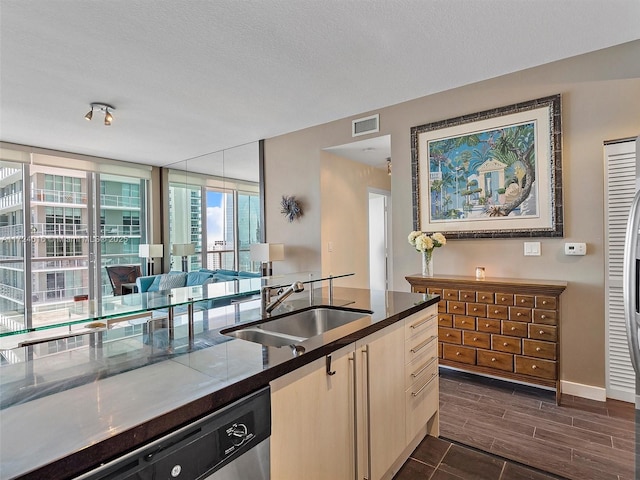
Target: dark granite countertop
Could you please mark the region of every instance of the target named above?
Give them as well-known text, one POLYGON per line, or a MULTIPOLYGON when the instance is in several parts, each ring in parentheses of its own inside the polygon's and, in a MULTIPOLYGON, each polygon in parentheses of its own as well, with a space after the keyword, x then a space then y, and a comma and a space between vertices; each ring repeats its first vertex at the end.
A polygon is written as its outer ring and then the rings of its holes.
MULTIPOLYGON (((126 341, 110 344, 106 361, 97 361, 89 348, 78 349, 20 364, 20 371, 2 367, 2 407, 0 411, 0 478, 49 479, 68 478, 85 472, 214 411, 268 384, 272 380, 436 303, 439 297, 405 292, 388 292, 336 287, 334 304, 373 312, 359 320, 303 342, 307 352, 295 357, 291 349, 269 347, 220 335, 220 329, 260 319, 259 300, 211 310, 206 321, 198 325, 193 348, 173 348, 136 345, 135 350, 126 348, 126 341), (25 385, 26 371, 30 371, 30 385, 25 385)), ((309 297, 302 296, 286 303, 276 312, 309 307, 309 297)), ((327 304, 319 289, 314 305, 327 304)))

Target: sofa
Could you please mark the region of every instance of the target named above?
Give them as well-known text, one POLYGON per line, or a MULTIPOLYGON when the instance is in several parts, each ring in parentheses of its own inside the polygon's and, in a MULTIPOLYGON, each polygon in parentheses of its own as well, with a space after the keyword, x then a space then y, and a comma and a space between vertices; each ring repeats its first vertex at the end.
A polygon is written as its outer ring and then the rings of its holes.
MULTIPOLYGON (((246 272, 222 269, 212 270, 203 268, 199 270, 190 272, 172 271, 167 273, 147 276, 141 276, 136 279, 136 285, 139 293, 162 291, 181 287, 205 285, 209 283, 221 282, 251 278, 259 278, 261 273, 246 272)), ((194 307, 199 310, 212 308, 227 305, 230 301, 216 301, 216 299, 210 299, 205 301, 195 303, 194 307)))

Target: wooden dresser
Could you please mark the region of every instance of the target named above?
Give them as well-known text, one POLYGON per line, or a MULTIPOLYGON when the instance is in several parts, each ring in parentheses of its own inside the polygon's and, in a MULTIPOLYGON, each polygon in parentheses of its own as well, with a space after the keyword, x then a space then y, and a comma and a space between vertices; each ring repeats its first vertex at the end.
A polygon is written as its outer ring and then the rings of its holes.
POLYGON ((498 278, 487 278, 482 280, 465 276, 444 276, 424 277, 420 275, 406 276, 413 292, 437 294, 441 297, 438 308, 439 365, 454 367, 463 370, 549 387, 556 389, 556 400, 560 401, 559 362, 560 296, 567 286, 567 282, 498 278))

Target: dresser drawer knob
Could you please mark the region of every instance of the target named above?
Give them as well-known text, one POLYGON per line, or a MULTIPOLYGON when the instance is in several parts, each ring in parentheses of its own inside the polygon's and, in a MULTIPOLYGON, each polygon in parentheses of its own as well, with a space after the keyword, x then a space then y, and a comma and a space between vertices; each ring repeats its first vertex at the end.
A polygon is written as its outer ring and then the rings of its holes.
POLYGON ((486 296, 483 295, 481 298, 482 300, 486 299, 486 296))
POLYGON ((462 324, 466 324, 466 321, 464 320, 461 321, 462 324))
POLYGON ((504 342, 503 345, 504 347, 505 345, 505 347, 509 345, 508 342, 504 342))
POLYGON ((527 301, 525 299, 521 299, 521 303, 523 304, 527 301))
POLYGON ((491 325, 488 323, 486 323, 485 326, 487 328, 491 325))
POLYGON ((456 352, 456 356, 462 355, 461 354, 461 352, 456 352))
POLYGON ((446 337, 450 337, 451 335, 452 334, 448 333, 447 332, 446 337))
POLYGON ((511 327, 511 330, 514 331, 516 330, 516 327, 511 327))
POLYGON ((501 297, 501 301, 505 301, 505 297, 501 297))
POLYGON ((476 312, 478 311, 478 308, 474 307, 473 311, 476 312))
POLYGON ((453 306, 453 309, 456 310, 458 309, 458 306, 453 306))
POLYGON ((539 333, 541 335, 545 334, 545 331, 544 330, 540 330, 539 333))
POLYGON ((537 370, 537 366, 534 364, 534 366, 533 364, 531 368, 535 370, 536 368, 537 370))
POLYGON ((496 360, 495 356, 494 358, 493 356, 491 359, 492 362, 495 362, 496 360))
POLYGON ((518 317, 522 316, 522 314, 523 313, 519 312, 517 314, 518 317))
POLYGON ((541 348, 540 347, 536 347, 536 351, 539 352, 541 351, 541 348))
POLYGON ((497 314, 499 313, 499 310, 494 310, 494 313, 497 314))
POLYGON ((464 296, 465 299, 470 297, 466 294, 464 296))
POLYGON ((546 317, 547 316, 543 314, 542 316, 541 314, 541 319, 545 319, 546 317))
POLYGON ((543 305, 546 305, 547 303, 546 299, 545 301, 544 299, 542 302, 543 305))
POLYGON ((478 337, 473 337, 473 341, 478 341, 478 337))

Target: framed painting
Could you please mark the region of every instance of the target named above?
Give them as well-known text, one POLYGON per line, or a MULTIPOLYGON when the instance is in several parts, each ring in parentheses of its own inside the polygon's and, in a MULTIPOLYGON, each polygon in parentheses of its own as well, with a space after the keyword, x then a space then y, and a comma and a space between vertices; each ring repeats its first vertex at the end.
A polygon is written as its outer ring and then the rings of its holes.
POLYGON ((561 142, 561 101, 560 94, 465 116, 418 126, 411 129, 413 179, 412 184, 414 229, 426 232, 442 232, 448 238, 507 238, 530 237, 563 237, 561 142))

